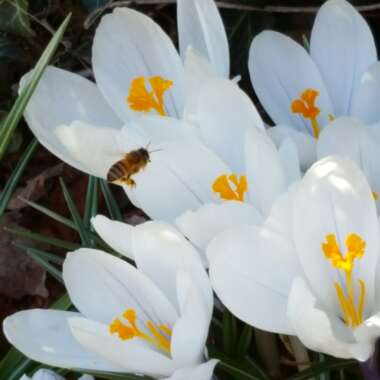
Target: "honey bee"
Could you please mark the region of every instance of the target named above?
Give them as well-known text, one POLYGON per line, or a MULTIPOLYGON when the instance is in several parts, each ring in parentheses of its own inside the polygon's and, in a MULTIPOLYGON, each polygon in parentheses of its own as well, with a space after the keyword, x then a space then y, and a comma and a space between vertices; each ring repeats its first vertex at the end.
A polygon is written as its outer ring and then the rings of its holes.
POLYGON ((136 182, 133 180, 132 176, 145 168, 150 161, 150 154, 146 148, 139 148, 139 149, 131 151, 124 156, 123 158, 112 165, 107 174, 107 180, 112 183, 124 185, 125 184, 132 188, 136 186, 136 182))

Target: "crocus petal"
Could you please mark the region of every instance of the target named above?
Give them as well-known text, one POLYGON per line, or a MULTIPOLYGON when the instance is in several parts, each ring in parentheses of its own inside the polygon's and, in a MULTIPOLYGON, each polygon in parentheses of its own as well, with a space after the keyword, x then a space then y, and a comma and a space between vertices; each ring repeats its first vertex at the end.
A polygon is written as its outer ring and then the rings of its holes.
POLYGON ((209 272, 212 285, 216 293, 225 306, 240 319, 251 325, 264 330, 291 335, 293 330, 289 324, 286 315, 287 299, 293 277, 299 275, 299 265, 291 244, 285 239, 270 231, 253 226, 243 226, 224 232, 216 237, 210 244, 207 251, 210 264, 209 272))
POLYGON ((352 95, 364 72, 372 64, 377 60, 377 53, 373 37, 369 28, 365 20, 348 1, 342 0, 329 0, 320 9, 318 13, 312 30, 310 46, 310 52, 313 59, 316 63, 321 73, 334 105, 335 112, 334 116, 340 116, 350 114, 352 95))
POLYGON ((269 115, 276 124, 282 124, 294 126, 301 131, 311 133, 309 121, 291 112, 291 104, 307 89, 316 89, 319 93, 316 104, 322 110, 318 120, 322 126, 328 122, 328 114, 334 114, 329 96, 318 69, 304 48, 288 37, 279 33, 271 31, 265 31, 255 37, 250 48, 249 67, 252 83, 260 101, 269 115))
POLYGON ((351 332, 340 319, 323 311, 317 307, 317 300, 310 290, 308 286, 302 278, 296 278, 293 283, 289 297, 289 301, 287 314, 292 325, 295 333, 305 346, 315 351, 324 353, 341 358, 355 358, 362 361, 366 360, 369 356, 371 352, 371 348, 369 344, 365 343, 356 343, 351 332))
POLYGON ((100 356, 105 358, 116 365, 124 368, 124 372, 145 374, 156 377, 161 377, 170 375, 174 370, 173 361, 163 354, 156 351, 141 340, 137 338, 126 340, 122 340, 115 336, 110 334, 107 326, 103 324, 83 318, 70 318, 69 322, 72 333, 76 339, 85 347, 89 350, 96 353, 100 356))
POLYGON ((380 193, 380 163, 378 159, 378 155, 380 143, 375 140, 366 125, 355 119, 344 117, 335 120, 325 128, 321 134, 317 144, 317 153, 319 159, 332 155, 337 155, 350 158, 358 165, 365 175, 371 187, 372 192, 380 193))
POLYGON ((367 123, 375 123, 380 121, 380 112, 377 101, 380 96, 380 62, 376 62, 369 67, 362 75, 355 88, 352 95, 351 109, 350 114, 367 123))
POLYGON ((132 79, 143 76, 149 78, 153 76, 160 76, 175 83, 165 94, 165 106, 167 113, 171 116, 181 117, 183 110, 183 67, 179 56, 172 42, 159 25, 142 13, 126 8, 116 8, 113 13, 103 17, 96 31, 93 48, 93 65, 95 77, 100 90, 111 106, 122 120, 125 122, 138 115, 128 107, 127 99, 132 79))
MULTIPOLYGON (((371 356, 375 350, 376 342, 380 335, 380 313, 377 313, 366 320, 354 331, 354 335, 357 341, 365 343, 365 342, 369 344, 372 349, 371 350, 369 356, 371 356)), ((360 360, 366 360, 365 356, 364 358, 360 360)))
POLYGON ((191 47, 188 47, 186 52, 184 65, 185 73, 185 100, 184 119, 197 123, 198 121, 197 113, 198 109, 198 98, 200 94, 202 86, 206 84, 208 80, 217 78, 218 77, 214 67, 199 53, 191 47))
POLYGON ((222 79, 215 79, 208 82, 202 89, 198 103, 198 118, 201 136, 206 145, 213 150, 235 171, 242 174, 244 171, 244 156, 243 151, 246 129, 258 128, 263 129, 263 123, 255 107, 247 95, 234 84, 230 81, 222 79))
POLYGON ((209 325, 211 320, 212 310, 205 303, 202 294, 196 284, 193 277, 181 269, 177 274, 178 302, 180 306, 180 317, 173 327, 171 345, 171 354, 177 368, 197 365, 202 362, 203 355, 208 334, 209 325))
POLYGON ((215 367, 218 363, 218 360, 212 359, 207 362, 201 364, 197 366, 189 368, 183 368, 176 370, 170 378, 166 378, 165 380, 186 380, 190 379, 203 380, 211 380, 215 367))
POLYGON ((67 152, 63 160, 78 169, 86 173, 106 179, 108 171, 113 164, 121 159, 126 152, 121 143, 121 130, 97 126, 78 121, 76 121, 69 125, 60 125, 54 132, 59 143, 67 152))
POLYGON ((366 243, 365 252, 362 258, 356 260, 353 269, 353 278, 364 280, 366 288, 366 310, 371 309, 374 293, 375 270, 378 256, 378 224, 375 204, 371 190, 365 177, 359 169, 351 160, 338 157, 329 157, 317 162, 305 175, 297 190, 297 196, 293 206, 293 223, 294 239, 301 264, 313 291, 323 302, 327 310, 337 315, 341 313, 334 282, 341 284, 343 274, 326 258, 321 246, 326 240, 327 235, 334 234, 341 251, 346 253, 346 246, 345 241, 348 235, 354 233, 360 236, 366 243))
POLYGON ((172 142, 158 145, 159 150, 151 155, 151 161, 144 170, 135 175, 136 187, 132 188, 126 188, 127 194, 131 194, 146 213, 153 219, 163 220, 171 222, 187 210, 193 210, 198 208, 203 204, 212 202, 214 198, 212 187, 213 182, 222 174, 231 172, 218 156, 201 144, 172 142))
POLYGON ((159 320, 163 323, 172 324, 176 318, 177 313, 164 294, 152 283, 150 279, 131 265, 122 260, 104 252, 91 249, 83 248, 67 255, 63 267, 63 276, 67 290, 73 303, 86 317, 109 324, 128 309, 135 309, 139 319, 143 322, 159 320), (80 267, 81 276, 77 275, 80 267), (92 294, 97 297, 88 296, 92 294), (98 304, 101 298, 102 303, 98 304))
POLYGON ((57 374, 53 371, 46 369, 41 369, 36 372, 35 373, 32 378, 30 378, 24 375, 20 380, 65 380, 63 377, 57 374))
POLYGON ((191 46, 205 57, 215 68, 218 74, 223 77, 229 78, 229 47, 226 32, 220 15, 217 6, 213 0, 177 0, 177 13, 178 31, 180 51, 183 58, 184 58, 188 47, 191 46))
POLYGON ((279 157, 280 157, 285 178, 285 182, 287 186, 291 185, 291 184, 300 180, 301 178, 300 164, 298 154, 297 146, 295 142, 290 138, 286 138, 281 144, 278 150, 279 157))
POLYGON ((125 223, 120 222, 112 220, 102 215, 98 215, 91 219, 91 223, 95 230, 102 239, 112 248, 117 252, 122 254, 126 257, 130 259, 134 260, 133 254, 132 243, 132 233, 133 227, 125 223))
POLYGON ((286 182, 285 175, 279 154, 274 144, 264 131, 256 130, 247 131, 245 142, 245 149, 246 171, 250 201, 253 205, 259 209, 264 216, 268 213, 276 198, 286 190, 286 182))
POLYGON ((194 247, 172 226, 162 222, 155 221, 144 223, 135 227, 133 231, 132 240, 133 250, 136 264, 140 271, 149 277, 167 296, 173 305, 178 305, 177 301, 176 286, 176 278, 178 270, 185 269, 189 272, 208 306, 211 308, 213 303, 211 287, 208 278, 198 254, 194 247))
POLYGON ((70 331, 68 323, 68 318, 79 316, 78 313, 49 310, 34 309, 34 310, 21 311, 5 319, 3 323, 3 330, 9 342, 25 355, 33 360, 52 366, 66 368, 76 368, 114 372, 121 372, 122 368, 114 365, 103 359, 97 355, 86 350, 75 340, 70 331))
MULTIPOLYGON (((27 122, 32 131, 36 136, 41 144, 51 152, 67 163, 82 170, 75 157, 74 158, 57 137, 55 130, 61 125, 69 125, 75 121, 82 121, 94 125, 102 125, 108 127, 109 132, 113 133, 114 128, 121 128, 121 122, 111 110, 107 104, 94 83, 76 74, 60 69, 53 67, 48 67, 45 71, 33 95, 26 108, 24 115, 27 122)), ((20 87, 23 88, 29 82, 30 72, 21 80, 20 87)))
POLYGON ((175 224, 188 239, 203 252, 205 251, 209 242, 219 233, 227 229, 236 225, 241 225, 248 224, 252 225, 259 224, 262 220, 261 214, 251 205, 245 202, 228 201, 221 204, 207 204, 194 211, 188 211, 175 220, 175 224))
POLYGON ((280 147, 283 141, 287 138, 291 138, 297 146, 300 165, 303 170, 306 170, 317 160, 316 147, 317 140, 313 137, 307 134, 297 131, 290 127, 284 126, 277 126, 267 129, 267 132, 278 148, 280 147))

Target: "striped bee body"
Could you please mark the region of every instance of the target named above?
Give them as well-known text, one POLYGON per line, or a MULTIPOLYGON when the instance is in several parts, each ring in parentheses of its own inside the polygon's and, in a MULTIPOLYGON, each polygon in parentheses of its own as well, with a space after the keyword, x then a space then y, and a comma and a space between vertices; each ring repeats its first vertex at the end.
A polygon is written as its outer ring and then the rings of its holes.
POLYGON ((136 186, 136 182, 133 180, 132 176, 137 173, 141 170, 145 168, 150 161, 150 156, 148 150, 144 148, 140 148, 127 153, 123 158, 112 165, 107 174, 107 179, 109 182, 121 185, 126 185, 132 188, 136 186))

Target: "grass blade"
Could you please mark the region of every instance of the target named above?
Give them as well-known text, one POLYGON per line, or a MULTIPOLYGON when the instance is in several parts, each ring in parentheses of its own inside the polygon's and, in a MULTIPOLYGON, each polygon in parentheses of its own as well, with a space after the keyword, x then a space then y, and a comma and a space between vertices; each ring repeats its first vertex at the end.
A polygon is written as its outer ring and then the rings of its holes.
POLYGON ((37 242, 51 245, 57 247, 61 248, 68 251, 73 251, 81 247, 78 244, 47 236, 36 233, 34 233, 27 229, 20 227, 4 227, 4 230, 17 236, 22 237, 33 240, 37 242))
POLYGON ((60 182, 65 200, 70 212, 73 221, 75 226, 75 228, 78 232, 80 236, 83 245, 90 246, 92 245, 90 239, 83 223, 82 219, 76 206, 62 178, 60 178, 60 182))
POLYGON ((13 172, 6 184, 0 196, 0 216, 3 214, 14 191, 19 181, 21 176, 32 156, 35 150, 38 145, 38 141, 34 138, 27 148, 24 153, 13 172))
POLYGON ((63 283, 62 273, 48 261, 53 255, 37 249, 23 245, 23 244, 15 242, 14 245, 18 248, 22 249, 23 250, 35 261, 42 267, 53 277, 58 281, 62 283, 63 283))
POLYGON ((108 183, 104 180, 100 180, 100 187, 105 200, 110 217, 114 220, 123 221, 122 214, 120 209, 109 187, 108 183))
POLYGON ((8 114, 2 126, 2 131, 0 137, 0 159, 2 159, 11 140, 13 134, 35 89, 47 65, 54 54, 62 38, 71 17, 69 13, 52 38, 41 56, 34 69, 29 83, 27 84, 18 97, 12 108, 8 114))
POLYGON ((98 206, 98 178, 89 175, 89 179, 87 189, 84 214, 83 222, 87 229, 91 228, 90 222, 91 218, 97 214, 98 206))

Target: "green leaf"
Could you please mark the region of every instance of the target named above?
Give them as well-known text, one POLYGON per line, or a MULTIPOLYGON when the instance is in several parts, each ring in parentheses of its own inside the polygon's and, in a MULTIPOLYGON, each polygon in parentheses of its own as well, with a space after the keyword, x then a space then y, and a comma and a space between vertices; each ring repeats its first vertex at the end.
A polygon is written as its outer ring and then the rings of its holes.
MULTIPOLYGON (((63 284, 62 272, 52 265, 49 261, 54 260, 54 256, 52 254, 39 250, 35 248, 29 247, 15 241, 14 245, 19 248, 25 251, 28 255, 50 274, 50 275, 63 284)), ((62 264, 62 259, 59 263, 62 264)))
POLYGON ((247 353, 250 346, 252 340, 253 330, 252 326, 245 324, 239 338, 236 350, 237 356, 244 357, 247 353))
POLYGON ((108 3, 112 3, 111 2, 110 0, 82 0, 83 5, 91 12, 100 7, 104 6, 108 3))
POLYGON ((25 151, 23 155, 18 163, 16 167, 13 171, 11 176, 8 180, 0 196, 0 216, 3 214, 12 195, 12 194, 16 187, 19 181, 21 176, 33 154, 35 150, 38 145, 38 141, 34 138, 25 151))
POLYGON ((224 349, 226 353, 231 355, 231 354, 235 353, 236 349, 237 335, 237 324, 236 319, 226 308, 223 313, 223 339, 224 349))
POLYGON ((313 377, 317 376, 320 374, 336 370, 340 370, 357 364, 357 360, 338 360, 332 359, 322 363, 317 364, 290 377, 286 380, 306 380, 313 377))
POLYGON ((91 176, 89 176, 86 198, 85 202, 85 206, 83 222, 85 227, 88 229, 92 228, 91 227, 90 222, 92 217, 93 217, 97 214, 98 206, 98 178, 91 176))
POLYGON ((36 233, 31 232, 30 230, 20 227, 5 227, 4 230, 15 235, 33 240, 37 242, 52 245, 56 247, 62 248, 68 251, 73 251, 81 247, 79 246, 81 245, 74 243, 36 233))
POLYGON ((100 187, 105 200, 110 217, 114 220, 123 221, 122 214, 120 209, 116 201, 108 184, 106 180, 102 179, 100 181, 100 187))
POLYGON ((89 237, 82 220, 78 210, 62 178, 60 178, 60 182, 65 200, 70 212, 73 221, 75 225, 75 228, 78 232, 80 236, 83 245, 90 246, 92 245, 89 237))
POLYGON ((33 31, 30 27, 30 22, 28 14, 28 0, 0 0, 0 31, 6 32, 28 37, 34 35, 33 31))
POLYGON ((0 159, 2 159, 11 140, 13 134, 21 118, 29 100, 31 97, 42 75, 44 70, 55 52, 69 22, 71 15, 68 15, 52 38, 33 70, 29 83, 23 88, 21 92, 4 122, 0 137, 0 159))

